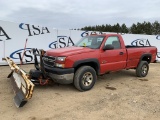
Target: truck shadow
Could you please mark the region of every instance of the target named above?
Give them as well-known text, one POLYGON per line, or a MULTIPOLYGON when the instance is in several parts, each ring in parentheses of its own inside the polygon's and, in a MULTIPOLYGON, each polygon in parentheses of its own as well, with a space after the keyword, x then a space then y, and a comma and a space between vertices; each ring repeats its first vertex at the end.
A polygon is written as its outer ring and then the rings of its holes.
POLYGON ((118 71, 105 74, 101 76, 98 76, 98 78, 106 78, 107 80, 108 77, 117 78, 130 77, 128 76, 132 77, 136 77, 136 75, 135 70, 122 70, 118 71))
POLYGON ((121 83, 131 80, 136 80, 137 78, 135 71, 136 70, 123 70, 115 72, 114 72, 107 74, 101 75, 103 76, 98 76, 98 78, 96 84, 104 84, 109 83, 107 84, 113 83, 111 84, 117 83, 121 83))
POLYGON ((54 83, 50 85, 41 86, 39 85, 35 86, 35 90, 39 90, 48 91, 48 90, 53 91, 76 91, 76 89, 73 84, 65 84, 67 85, 63 84, 54 83))

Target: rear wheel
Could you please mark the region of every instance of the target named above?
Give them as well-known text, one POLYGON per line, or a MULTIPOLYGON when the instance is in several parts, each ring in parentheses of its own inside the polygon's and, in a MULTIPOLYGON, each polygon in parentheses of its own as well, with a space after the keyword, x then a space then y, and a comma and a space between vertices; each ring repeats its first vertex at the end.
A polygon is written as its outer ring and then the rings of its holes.
POLYGON ((77 89, 81 91, 85 91, 89 90, 93 87, 95 83, 97 78, 96 73, 96 72, 92 67, 88 66, 83 66, 81 67, 76 71, 74 79, 74 85, 77 89))
POLYGON ((136 69, 136 75, 139 77, 145 77, 148 73, 149 67, 148 62, 144 61, 141 61, 136 69))

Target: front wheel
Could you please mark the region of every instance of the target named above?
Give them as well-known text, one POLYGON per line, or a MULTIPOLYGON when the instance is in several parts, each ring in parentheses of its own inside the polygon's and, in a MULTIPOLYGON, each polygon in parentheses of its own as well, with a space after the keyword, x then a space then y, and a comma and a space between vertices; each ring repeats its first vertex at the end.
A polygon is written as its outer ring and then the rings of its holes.
POLYGON ((86 91, 91 89, 94 85, 97 79, 96 72, 92 67, 88 66, 83 66, 81 67, 76 71, 74 79, 74 85, 78 90, 82 91, 86 91))
POLYGON ((139 77, 144 77, 148 74, 149 68, 148 62, 144 61, 141 61, 136 69, 136 75, 139 77))

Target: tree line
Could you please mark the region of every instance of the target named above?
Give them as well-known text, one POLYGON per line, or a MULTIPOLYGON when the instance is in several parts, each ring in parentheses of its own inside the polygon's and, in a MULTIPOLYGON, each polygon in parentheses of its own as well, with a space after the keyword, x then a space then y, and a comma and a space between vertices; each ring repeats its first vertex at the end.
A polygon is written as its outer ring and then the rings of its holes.
POLYGON ((112 25, 108 24, 104 25, 103 23, 103 25, 87 26, 84 27, 80 29, 76 29, 78 30, 93 31, 98 31, 109 32, 124 33, 136 34, 140 34, 155 35, 160 34, 160 23, 158 21, 152 22, 154 23, 144 21, 143 23, 138 22, 135 24, 134 22, 131 27, 128 27, 124 24, 120 25, 119 23, 112 25))

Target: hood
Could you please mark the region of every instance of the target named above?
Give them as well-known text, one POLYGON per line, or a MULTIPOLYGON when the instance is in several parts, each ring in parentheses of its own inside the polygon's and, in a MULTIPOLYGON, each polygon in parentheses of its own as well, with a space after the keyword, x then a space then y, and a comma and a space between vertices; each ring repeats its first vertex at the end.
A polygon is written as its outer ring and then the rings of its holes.
POLYGON ((70 56, 76 54, 80 54, 88 52, 92 52, 93 51, 94 53, 94 49, 92 49, 85 47, 77 47, 71 46, 73 47, 69 47, 61 48, 53 49, 46 51, 48 57, 49 56, 70 56))

